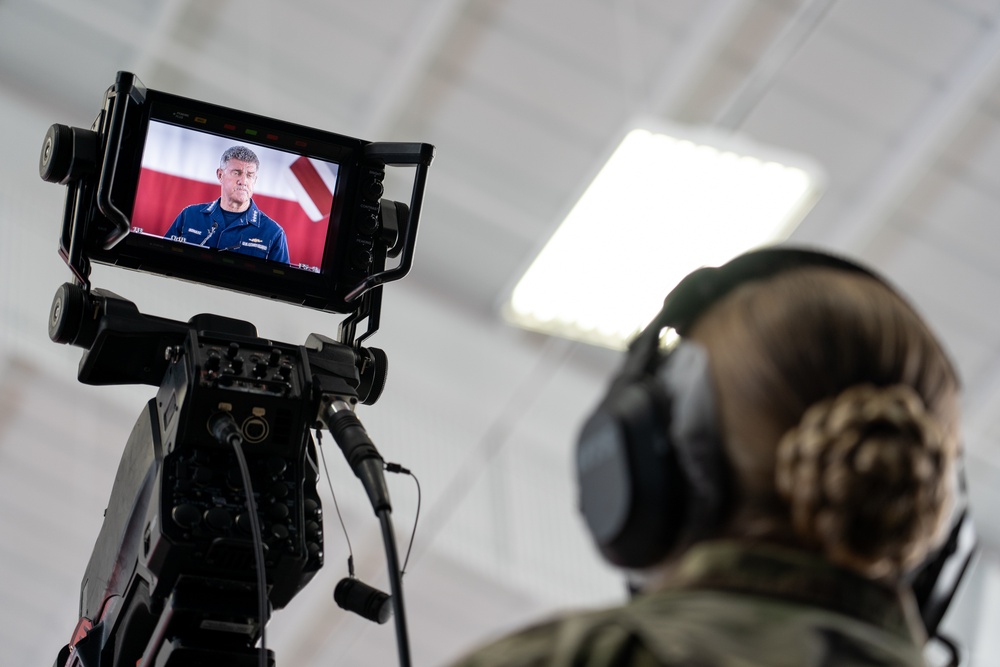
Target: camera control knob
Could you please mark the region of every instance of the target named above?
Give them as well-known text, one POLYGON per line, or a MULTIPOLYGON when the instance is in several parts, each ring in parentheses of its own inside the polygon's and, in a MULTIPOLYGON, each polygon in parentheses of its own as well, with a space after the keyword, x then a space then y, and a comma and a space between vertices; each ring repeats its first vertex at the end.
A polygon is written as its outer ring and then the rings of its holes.
POLYGON ((188 503, 184 503, 176 506, 171 510, 171 516, 176 524, 181 528, 186 530, 197 526, 201 520, 201 513, 195 505, 188 503))
POLYGON ((218 531, 223 532, 227 530, 232 526, 233 520, 228 510, 222 507, 213 507, 205 512, 204 518, 206 523, 212 528, 218 531))
POLYGON ((380 180, 372 179, 366 186, 364 189, 364 196, 372 201, 380 199, 384 192, 384 185, 380 180))
POLYGON ((304 509, 306 514, 313 517, 318 520, 322 518, 322 509, 318 502, 311 498, 306 498, 304 504, 304 509))
POLYGON ((48 130, 44 139, 39 159, 39 175, 45 182, 65 184, 77 181, 83 177, 96 171, 98 158, 98 135, 95 131, 69 127, 61 124, 53 124, 48 130))
POLYGON ((289 509, 287 505, 282 503, 275 503, 269 507, 267 511, 269 518, 275 521, 280 521, 286 519, 289 514, 289 509))
POLYGON ((378 215, 374 213, 360 216, 357 224, 358 232, 365 235, 370 236, 374 235, 378 227, 378 215))
POLYGON ((221 357, 217 351, 210 352, 205 364, 205 369, 212 372, 219 372, 221 365, 221 357))
POLYGON ((287 484, 279 481, 271 486, 269 490, 270 494, 274 499, 278 500, 286 498, 289 494, 289 488, 287 484))
POLYGON ((235 522, 238 529, 245 534, 252 534, 252 527, 250 515, 247 512, 243 512, 238 514, 235 522))
POLYGON ((367 270, 373 260, 372 253, 367 248, 361 247, 357 247, 351 253, 351 260, 354 267, 359 270, 367 270))
POLYGON ((72 159, 72 129, 62 124, 54 124, 48 130, 44 139, 39 161, 39 172, 42 180, 52 183, 59 183, 68 178, 72 159))
POLYGON ((88 293, 80 286, 70 283, 64 283, 57 291, 53 299, 50 311, 48 331, 51 340, 57 343, 67 344, 77 344, 88 349, 93 342, 94 334, 92 330, 96 330, 93 317, 87 317, 88 308, 90 299, 88 293))
POLYGON ((321 534, 321 529, 320 524, 315 521, 306 521, 305 527, 306 533, 307 538, 311 540, 316 540, 321 534))

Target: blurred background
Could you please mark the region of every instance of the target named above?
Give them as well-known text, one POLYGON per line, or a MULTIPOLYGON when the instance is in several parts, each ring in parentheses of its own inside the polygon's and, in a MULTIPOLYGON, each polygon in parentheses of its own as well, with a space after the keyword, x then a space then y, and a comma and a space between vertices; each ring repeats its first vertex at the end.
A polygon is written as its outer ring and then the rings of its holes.
MULTIPOLYGON (((414 664, 439 665, 495 634, 560 610, 615 603, 624 597, 621 576, 599 560, 577 514, 571 460, 577 429, 621 359, 618 353, 512 328, 498 314, 512 287, 637 113, 691 125, 725 128, 814 159, 826 171, 826 192, 793 235, 793 240, 858 256, 895 280, 943 337, 963 375, 967 470, 983 549, 945 624, 971 651, 973 666, 994 664, 1000 615, 1000 325, 1000 6, 989 0, 287 0, 0 0, 0 393, 0 640, 6 665, 50 665, 77 622, 79 588, 126 438, 154 387, 88 387, 74 378, 81 350, 50 343, 45 330, 52 294, 71 275, 56 253, 66 188, 41 182, 36 168, 42 137, 52 122, 88 128, 117 70, 134 71, 148 87, 370 140, 422 141, 436 145, 412 274, 385 290, 381 330, 369 343, 386 350, 391 366, 384 398, 358 412, 386 458, 413 470, 423 488, 419 525, 405 581, 414 664)), ((376 626, 335 607, 331 590, 346 573, 347 548, 325 487, 327 565, 269 626, 269 644, 285 667, 395 664, 393 625, 376 626)), ((336 335, 337 317, 204 287, 97 266, 93 282, 132 300, 145 313, 183 320, 206 311, 250 320, 265 337, 298 345, 312 332, 336 335)), ((386 587, 378 524, 356 479, 338 455, 327 458, 362 580, 386 587)), ((417 510, 416 486, 407 477, 390 477, 400 547, 404 548, 417 510)))

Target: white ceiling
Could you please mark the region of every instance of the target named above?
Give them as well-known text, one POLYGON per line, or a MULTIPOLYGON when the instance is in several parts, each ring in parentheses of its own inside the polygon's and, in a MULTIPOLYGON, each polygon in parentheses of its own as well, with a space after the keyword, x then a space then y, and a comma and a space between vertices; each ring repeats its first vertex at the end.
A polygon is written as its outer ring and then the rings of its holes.
MULTIPOLYGON (((620 580, 594 556, 576 516, 569 463, 576 429, 619 359, 612 353, 513 330, 500 321, 497 306, 634 116, 653 113, 681 123, 727 127, 761 142, 810 155, 827 170, 827 191, 794 238, 859 256, 898 282, 945 339, 964 376, 970 484, 987 557, 974 592, 966 593, 962 627, 984 657, 997 640, 975 630, 998 620, 1000 520, 992 510, 1000 500, 1000 228, 1000 8, 991 0, 380 0, 376 1, 0 0, 0 119, 4 132, 0 184, 0 514, 7 536, 0 547, 0 636, 7 664, 50 664, 76 622, 78 587, 126 437, 152 387, 93 388, 74 382, 80 350, 52 345, 45 334, 50 296, 70 276, 55 252, 64 191, 38 179, 36 165, 42 137, 50 123, 88 126, 117 70, 133 71, 150 87, 371 140, 425 141, 436 145, 413 273, 387 289, 380 333, 369 342, 387 351, 392 369, 384 399, 360 413, 385 455, 417 473, 424 494, 417 540, 406 581, 415 664, 440 664, 482 637, 558 608, 617 600, 620 580)), ((333 586, 346 571, 346 543, 328 521, 326 568, 271 624, 279 665, 393 664, 393 629, 346 616, 329 600, 333 586)), ((311 332, 334 333, 336 318, 205 288, 99 267, 94 282, 134 301, 143 312, 185 320, 196 312, 216 312, 253 321, 263 336, 298 344, 311 332)), ((337 458, 331 470, 363 577, 385 584, 378 530, 358 484, 337 458)), ((392 478, 397 528, 403 545, 417 507, 411 480, 392 478)))

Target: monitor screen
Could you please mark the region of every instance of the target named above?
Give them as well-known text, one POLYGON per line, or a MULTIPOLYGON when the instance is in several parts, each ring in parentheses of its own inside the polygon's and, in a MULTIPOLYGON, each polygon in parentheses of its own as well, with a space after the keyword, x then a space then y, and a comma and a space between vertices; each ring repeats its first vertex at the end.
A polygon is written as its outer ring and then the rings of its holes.
POLYGON ((142 152, 140 173, 131 220, 131 233, 266 259, 308 272, 320 273, 337 186, 339 164, 230 137, 219 136, 151 118, 142 152), (225 169, 220 163, 226 152, 236 147, 225 169))

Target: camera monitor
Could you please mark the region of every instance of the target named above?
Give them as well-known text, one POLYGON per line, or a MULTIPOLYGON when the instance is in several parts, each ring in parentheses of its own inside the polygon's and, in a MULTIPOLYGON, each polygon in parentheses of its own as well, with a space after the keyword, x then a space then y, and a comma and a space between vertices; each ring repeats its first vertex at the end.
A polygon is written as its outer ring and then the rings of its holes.
POLYGON ((197 282, 333 312, 356 314, 365 300, 357 298, 384 282, 399 279, 409 270, 427 169, 435 151, 429 144, 373 143, 145 88, 132 73, 119 72, 116 82, 107 92, 102 110, 90 131, 53 124, 43 145, 40 168, 43 179, 70 185, 60 251, 80 280, 87 285, 90 261, 197 282), (381 199, 386 165, 416 167, 409 205, 381 199), (387 270, 386 257, 401 258, 387 270))

